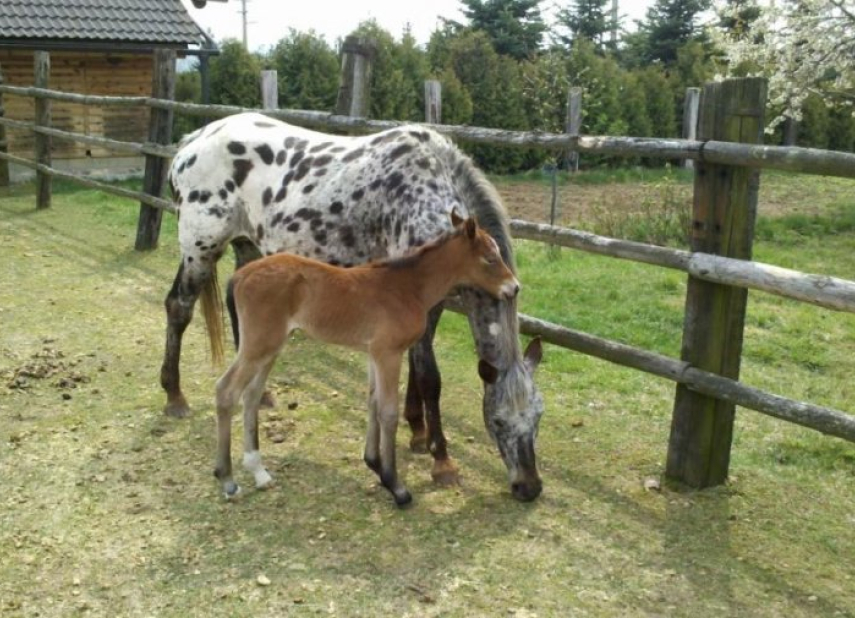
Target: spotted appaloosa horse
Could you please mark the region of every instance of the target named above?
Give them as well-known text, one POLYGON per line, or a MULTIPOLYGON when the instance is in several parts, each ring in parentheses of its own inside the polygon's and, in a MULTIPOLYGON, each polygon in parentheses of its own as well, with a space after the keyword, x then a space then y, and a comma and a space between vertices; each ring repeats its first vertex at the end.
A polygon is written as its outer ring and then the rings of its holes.
MULTIPOLYGON (((347 267, 374 259, 400 256, 451 228, 449 213, 455 208, 465 216, 472 215, 497 242, 504 260, 512 269, 514 264, 506 214, 496 191, 469 159, 444 137, 422 126, 402 126, 369 136, 355 137, 332 136, 294 127, 256 113, 244 113, 221 119, 186 137, 172 163, 170 179, 179 217, 181 264, 166 301, 167 335, 161 382, 167 394, 166 415, 186 416, 189 407, 180 387, 179 364, 182 335, 191 318, 196 299, 201 295, 203 302, 221 302, 214 266, 231 241, 240 265, 260 255, 288 252, 347 267)), ((543 488, 536 468, 535 439, 544 404, 532 376, 543 352, 537 339, 522 353, 519 346, 516 300, 499 300, 466 287, 459 293, 466 307, 479 358, 478 370, 484 384, 483 414, 487 430, 496 443, 507 469, 514 498, 533 501, 543 488)), ((409 352, 410 369, 404 412, 412 431, 411 447, 416 451, 427 447, 434 457, 433 478, 444 485, 457 482, 457 468, 448 455, 439 412, 441 381, 431 342, 443 309, 442 302, 430 311, 426 333, 409 352)))

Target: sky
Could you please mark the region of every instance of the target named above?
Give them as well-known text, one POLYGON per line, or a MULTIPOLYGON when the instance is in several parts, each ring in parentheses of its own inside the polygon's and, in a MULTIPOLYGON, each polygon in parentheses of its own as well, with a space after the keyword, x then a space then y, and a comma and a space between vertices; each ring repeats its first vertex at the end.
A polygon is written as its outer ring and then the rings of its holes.
MULTIPOLYGON (((304 32, 312 30, 321 35, 332 45, 352 31, 363 21, 373 18, 385 29, 398 39, 408 23, 417 41, 426 44, 430 35, 440 23, 439 16, 458 21, 465 21, 460 10, 461 0, 305 0, 297 3, 284 0, 246 0, 248 23, 247 27, 249 48, 255 52, 270 47, 287 35, 289 27, 304 32)), ((196 9, 189 0, 182 0, 191 15, 204 30, 212 32, 218 41, 228 38, 242 39, 241 0, 229 0, 225 2, 209 0, 204 9, 196 9)), ((634 20, 643 18, 653 0, 619 0, 619 13, 625 16, 622 23, 625 28, 633 29, 634 20)), ((544 15, 548 22, 550 13, 546 7, 556 3, 546 0, 542 5, 544 15)))

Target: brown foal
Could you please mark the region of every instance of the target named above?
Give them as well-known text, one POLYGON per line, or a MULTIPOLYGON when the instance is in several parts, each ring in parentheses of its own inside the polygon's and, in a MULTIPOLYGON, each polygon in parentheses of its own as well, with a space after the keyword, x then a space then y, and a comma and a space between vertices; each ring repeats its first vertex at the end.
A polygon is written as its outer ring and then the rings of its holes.
MULTIPOLYGON (((266 488, 273 480, 261 461, 258 436, 258 409, 269 373, 290 332, 299 328, 315 339, 368 352, 369 361, 368 423, 364 459, 401 507, 413 499, 397 475, 395 445, 398 416, 398 388, 402 356, 425 332, 428 311, 445 298, 455 285, 475 286, 500 299, 512 298, 519 292, 519 283, 501 257, 496 242, 470 218, 464 220, 452 213, 455 230, 405 257, 345 269, 283 252, 252 262, 237 271, 232 280, 234 302, 229 307, 233 322, 238 324, 239 346, 236 359, 216 384, 218 443, 215 476, 221 481, 226 497, 236 496, 240 489, 232 475, 231 448, 231 413, 242 394, 244 409, 244 468, 253 473, 257 488, 266 488)), ((210 331, 213 349, 216 334, 210 331)))

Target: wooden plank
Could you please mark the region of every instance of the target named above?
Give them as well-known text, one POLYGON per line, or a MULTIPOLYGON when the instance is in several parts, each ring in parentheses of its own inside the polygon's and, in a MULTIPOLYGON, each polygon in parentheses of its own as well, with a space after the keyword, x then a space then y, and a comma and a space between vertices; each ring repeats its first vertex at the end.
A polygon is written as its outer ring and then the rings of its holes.
MULTIPOLYGON (((568 92, 568 98, 565 131, 571 137, 577 138, 581 135, 582 119, 582 88, 578 87, 571 87, 568 92)), ((568 171, 577 172, 579 165, 579 151, 569 150, 566 155, 568 171)))
MULTIPOLYGON (((161 50, 155 50, 152 83, 152 97, 158 99, 174 99, 175 88, 176 54, 174 50, 161 50)), ((141 202, 135 247, 136 250, 150 250, 157 247, 163 211, 141 202)), ((167 161, 159 157, 147 155, 142 189, 149 195, 159 198, 163 193, 167 172, 167 161)), ((171 137, 173 121, 172 110, 152 109, 149 132, 149 142, 167 145, 172 141, 171 137)))
MULTIPOLYGON (((34 64, 35 86, 41 88, 49 88, 50 76, 50 55, 46 52, 36 51, 34 55, 34 64)), ((36 205, 37 209, 49 208, 51 204, 51 176, 37 170, 36 182, 37 186, 36 205)), ((52 165, 51 152, 51 136, 37 133, 35 137, 35 158, 38 163, 48 167, 52 165)), ((49 99, 40 98, 35 101, 35 126, 51 127, 51 103, 49 99)))
POLYGON ((442 89, 441 82, 437 80, 427 80, 424 82, 425 92, 425 122, 432 124, 440 124, 442 116, 442 89))
POLYGON ((261 83, 262 109, 267 110, 278 109, 278 72, 275 70, 263 70, 261 73, 261 83))
MULTIPOLYGON (((760 170, 701 163, 696 166, 691 248, 695 251, 747 260, 751 258, 760 170)), ((676 393, 665 474, 670 481, 696 488, 710 487, 725 482, 728 473, 735 407, 732 402, 709 396, 679 385, 676 393)), ((681 359, 698 369, 736 380, 739 376, 747 293, 746 289, 716 284, 690 276, 688 280, 681 359)), ((699 126, 699 138, 759 144, 763 138, 766 81, 758 78, 728 80, 706 85, 702 93, 699 126)))
MULTIPOLYGON (((10 182, 10 177, 8 161, 3 158, 0 162, 0 186, 9 186, 10 182)), ((6 129, 4 125, 0 125, 0 153, 8 153, 8 146, 6 133, 6 129)), ((5 116, 5 110, 2 92, 0 95, 0 120, 5 116)), ((4 81, 2 64, 0 64, 0 86, 4 81)))
MULTIPOLYGON (((684 100, 683 109, 682 137, 687 140, 694 141, 697 136, 697 128, 700 97, 700 88, 687 88, 684 100)), ((695 163, 690 159, 685 159, 682 166, 686 169, 693 169, 695 163)))
POLYGON ((373 58, 376 53, 376 46, 372 40, 351 35, 346 38, 342 48, 342 67, 339 91, 336 106, 336 114, 360 118, 367 118, 370 110, 370 86, 373 58))

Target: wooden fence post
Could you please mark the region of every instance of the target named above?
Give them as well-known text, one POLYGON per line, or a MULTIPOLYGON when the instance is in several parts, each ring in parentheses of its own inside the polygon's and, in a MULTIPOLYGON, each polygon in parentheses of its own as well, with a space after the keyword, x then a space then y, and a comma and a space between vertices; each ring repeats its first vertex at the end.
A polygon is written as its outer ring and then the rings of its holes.
MULTIPOLYGON (((34 84, 36 88, 49 89, 50 81, 50 56, 48 52, 36 51, 34 55, 34 84)), ((37 190, 36 205, 37 209, 49 208, 51 204, 51 175, 37 170, 36 177, 37 190)), ((37 132, 34 139, 36 163, 51 167, 52 161, 51 153, 52 141, 51 137, 37 132)), ((35 97, 35 127, 50 127, 52 123, 51 114, 51 100, 43 97, 35 97)))
MULTIPOLYGON (((682 138, 689 140, 693 140, 697 139, 697 133, 698 117, 700 97, 700 88, 687 88, 684 100, 683 113, 682 138)), ((686 169, 693 169, 694 165, 694 161, 690 159, 683 159, 683 167, 686 169)))
POLYGON ((434 124, 441 124, 442 120, 442 91, 441 82, 437 80, 426 80, 424 84, 425 88, 425 119, 427 123, 434 124))
MULTIPOLYGON (((9 162, 7 160, 0 158, 0 186, 9 186, 10 184, 9 162)), ((8 147, 5 128, 5 125, 0 125, 0 152, 4 153, 8 153, 8 147)), ((0 118, 5 117, 5 110, 3 100, 3 94, 0 92, 0 118)), ((2 65, 0 65, 0 85, 4 84, 2 65)))
MULTIPOLYGON (((174 50, 159 49, 154 51, 152 89, 152 98, 174 100, 175 90, 176 54, 174 50)), ((157 248, 163 211, 141 202, 135 247, 139 251, 157 248)), ((143 184, 143 192, 156 197, 162 197, 167 174, 168 159, 147 154, 143 184)), ((172 142, 173 111, 159 108, 151 108, 148 140, 153 143, 167 145, 172 142)))
MULTIPOLYGON (((695 165, 694 197, 691 247, 693 251, 751 260, 760 171, 756 169, 705 163, 701 158, 695 165)), ((677 386, 666 467, 666 478, 697 489, 725 483, 728 473, 735 408, 733 404, 698 393, 681 384, 677 386)), ((688 282, 681 358, 694 367, 737 380, 739 375, 747 294, 745 289, 708 282, 690 276, 688 282)), ((767 82, 761 78, 743 78, 705 85, 701 98, 699 139, 762 144, 767 82)))
POLYGON ((263 70, 261 73, 261 82, 262 108, 266 110, 271 110, 278 109, 278 72, 275 70, 263 70))
POLYGON ((341 115, 363 118, 369 117, 370 105, 370 83, 373 59, 376 52, 376 44, 371 40, 352 35, 346 38, 342 48, 342 68, 340 85, 335 113, 341 115))
MULTIPOLYGON (((578 137, 581 131, 582 117, 582 88, 578 87, 571 87, 568 93, 568 97, 566 121, 566 133, 571 136, 578 137)), ((572 151, 567 153, 567 170, 573 172, 577 172, 579 165, 579 155, 578 151, 572 151)))

